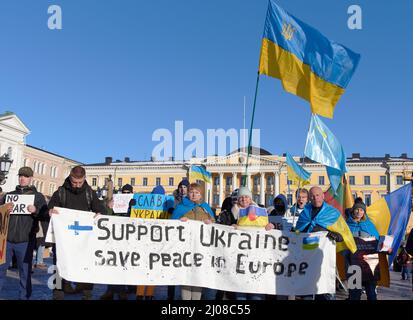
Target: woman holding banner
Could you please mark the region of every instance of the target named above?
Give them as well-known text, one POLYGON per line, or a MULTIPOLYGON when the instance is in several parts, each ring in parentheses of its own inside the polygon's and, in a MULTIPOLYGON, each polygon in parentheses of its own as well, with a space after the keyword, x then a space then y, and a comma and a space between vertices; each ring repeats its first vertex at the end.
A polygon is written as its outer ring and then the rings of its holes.
MULTIPOLYGON (((250 190, 246 187, 240 187, 238 194, 238 200, 236 204, 232 207, 232 213, 237 222, 235 226, 237 228, 251 227, 262 228, 264 229, 269 223, 267 210, 258 206, 257 204, 252 201, 252 194, 250 190)), ((237 300, 263 300, 265 296, 263 294, 259 294, 237 293, 237 300)))
MULTIPOLYGON (((184 197, 181 203, 179 203, 173 213, 172 219, 179 219, 184 222, 189 220, 193 220, 202 221, 208 224, 215 222, 215 216, 212 210, 209 205, 205 202, 203 202, 202 195, 202 187, 197 183, 192 183, 189 187, 188 197, 184 197)), ((182 300, 200 300, 202 295, 202 287, 181 286, 181 294, 182 300)))
MULTIPOLYGON (((368 217, 366 211, 366 205, 362 202, 357 202, 354 205, 346 221, 352 233, 358 247, 357 251, 349 256, 349 264, 360 265, 362 272, 362 285, 365 289, 368 300, 377 300, 376 287, 380 277, 378 263, 377 242, 380 238, 377 229, 368 217), (377 264, 373 272, 369 264, 369 260, 377 264), (366 249, 361 250, 362 247, 366 249)), ((361 300, 362 288, 356 289, 349 289, 349 300, 361 300)))

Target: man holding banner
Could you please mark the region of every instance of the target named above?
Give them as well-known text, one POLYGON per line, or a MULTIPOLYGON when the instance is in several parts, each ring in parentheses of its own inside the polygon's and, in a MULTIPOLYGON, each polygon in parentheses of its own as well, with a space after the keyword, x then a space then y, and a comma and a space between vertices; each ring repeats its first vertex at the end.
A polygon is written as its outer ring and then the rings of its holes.
MULTIPOLYGON (((102 202, 98 199, 96 194, 87 183, 86 178, 86 172, 84 168, 80 166, 72 167, 69 177, 66 178, 64 183, 53 195, 49 203, 50 215, 60 213, 55 207, 86 211, 91 211, 97 214, 106 214, 106 209, 102 202)), ((63 290, 57 289, 53 290, 53 300, 64 300, 64 293, 74 293, 73 289, 68 282, 63 279, 63 290)), ((74 292, 83 292, 83 300, 90 300, 92 295, 93 284, 85 283, 78 283, 74 292)), ((54 263, 56 266, 57 254, 54 247, 55 253, 53 257, 54 263)))
POLYGON ((12 260, 13 253, 16 256, 20 279, 19 298, 23 300, 30 298, 32 292, 31 275, 33 252, 35 247, 37 230, 39 221, 48 219, 48 210, 45 197, 32 186, 33 170, 29 167, 23 167, 18 170, 19 183, 14 191, 6 194, 1 204, 8 203, 12 203, 13 207, 10 216, 7 238, 6 259, 6 263, 0 266, 0 290, 2 288, 6 274, 7 268, 12 260))

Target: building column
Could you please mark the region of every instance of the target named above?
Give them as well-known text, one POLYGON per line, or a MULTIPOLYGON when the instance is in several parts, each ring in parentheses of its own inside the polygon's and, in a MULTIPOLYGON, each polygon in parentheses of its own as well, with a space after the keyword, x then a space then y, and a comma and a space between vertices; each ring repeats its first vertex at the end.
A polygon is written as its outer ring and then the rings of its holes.
POLYGON ((279 172, 275 172, 274 175, 274 199, 279 193, 280 195, 280 174, 279 172))
POLYGON ((223 200, 224 183, 223 179, 224 177, 224 173, 219 173, 219 202, 218 206, 220 207, 224 199, 223 200))
POLYGON ((236 188, 237 190, 237 173, 233 172, 232 175, 232 190, 233 192, 236 188))
POLYGON ((263 204, 265 207, 265 190, 264 183, 265 177, 265 173, 261 172, 260 179, 260 204, 263 204))
POLYGON ((251 191, 251 175, 249 172, 247 175, 247 179, 246 184, 247 188, 251 191))
POLYGON ((211 183, 205 182, 205 196, 204 201, 208 203, 209 206, 211 206, 212 198, 212 187, 213 179, 211 174, 211 183))

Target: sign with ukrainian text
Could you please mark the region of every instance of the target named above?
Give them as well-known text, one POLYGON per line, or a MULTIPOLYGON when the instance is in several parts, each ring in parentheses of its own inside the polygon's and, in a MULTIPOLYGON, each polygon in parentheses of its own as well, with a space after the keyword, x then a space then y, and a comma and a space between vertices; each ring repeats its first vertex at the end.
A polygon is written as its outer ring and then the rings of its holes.
POLYGON ((13 203, 13 209, 11 213, 12 214, 28 215, 32 214, 28 211, 28 206, 33 205, 34 203, 34 195, 30 195, 10 194, 6 194, 5 199, 5 203, 13 203))
MULTIPOLYGON (((277 230, 266 231, 262 228, 251 228, 247 230, 236 229, 230 226, 211 224, 191 220, 184 222, 177 220, 128 218, 113 216, 102 216, 94 217, 93 213, 59 208, 60 215, 53 215, 51 222, 57 249, 57 268, 61 277, 70 281, 92 283, 136 285, 180 285, 204 287, 227 291, 268 294, 295 295, 303 295, 329 293, 335 293, 335 245, 326 238, 326 232, 307 234, 288 233, 277 230)), ((48 234, 46 241, 54 240, 48 234)))
POLYGON ((136 203, 131 209, 131 213, 130 217, 134 218, 153 219, 167 219, 171 216, 167 211, 174 206, 174 197, 160 194, 134 194, 133 200, 135 198, 136 203))

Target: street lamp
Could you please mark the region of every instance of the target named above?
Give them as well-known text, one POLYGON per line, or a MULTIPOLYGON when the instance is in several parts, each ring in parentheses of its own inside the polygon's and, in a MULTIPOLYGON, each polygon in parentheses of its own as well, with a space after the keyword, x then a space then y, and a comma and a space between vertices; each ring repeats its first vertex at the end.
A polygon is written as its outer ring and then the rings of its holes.
POLYGON ((6 152, 4 155, 0 157, 0 185, 2 185, 6 183, 7 175, 9 173, 10 167, 13 161, 13 160, 10 159, 8 154, 6 152))

